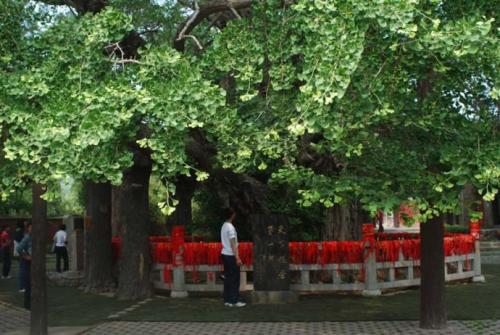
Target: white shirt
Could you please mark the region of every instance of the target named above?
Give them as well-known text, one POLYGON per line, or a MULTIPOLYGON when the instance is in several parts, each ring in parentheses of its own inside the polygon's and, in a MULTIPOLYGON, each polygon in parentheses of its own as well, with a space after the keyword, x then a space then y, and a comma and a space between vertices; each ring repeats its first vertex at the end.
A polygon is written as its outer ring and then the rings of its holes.
POLYGON ((237 233, 235 228, 232 223, 228 222, 224 222, 221 229, 221 232, 222 252, 220 252, 224 255, 234 256, 234 253, 231 247, 230 240, 234 238, 236 241, 236 247, 238 244, 237 233))
POLYGON ((63 230, 58 230, 54 236, 54 240, 56 248, 57 247, 65 247, 66 245, 67 237, 67 233, 63 230))

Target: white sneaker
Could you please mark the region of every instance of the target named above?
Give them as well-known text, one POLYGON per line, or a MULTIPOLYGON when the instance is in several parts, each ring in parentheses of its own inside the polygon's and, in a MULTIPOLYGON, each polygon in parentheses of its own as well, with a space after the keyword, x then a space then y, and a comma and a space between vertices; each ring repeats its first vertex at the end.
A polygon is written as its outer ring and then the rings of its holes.
POLYGON ((246 305, 246 303, 242 302, 238 302, 232 306, 239 307, 245 307, 246 305))
POLYGON ((229 303, 227 302, 223 304, 227 307, 232 307, 236 305, 229 303))
POLYGON ((25 291, 25 289, 22 289, 17 292, 21 293, 24 293, 25 291))

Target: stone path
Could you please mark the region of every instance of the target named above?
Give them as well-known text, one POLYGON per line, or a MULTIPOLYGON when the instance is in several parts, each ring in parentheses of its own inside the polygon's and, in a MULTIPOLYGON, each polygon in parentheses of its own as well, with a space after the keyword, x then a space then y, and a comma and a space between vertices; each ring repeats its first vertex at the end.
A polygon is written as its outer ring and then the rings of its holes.
POLYGON ((128 313, 129 313, 150 302, 154 299, 151 298, 147 298, 123 310, 116 313, 112 314, 108 316, 108 319, 114 319, 122 317, 128 313))
MULTIPOLYGON (((252 335, 350 335, 391 335, 395 334, 416 335, 496 335, 500 334, 500 320, 480 320, 476 321, 448 321, 448 329, 437 331, 422 330, 418 327, 418 321, 390 321, 338 322, 143 322, 109 321, 90 327, 57 327, 49 329, 49 334, 121 335, 132 334, 148 335, 159 334, 166 335, 170 334, 181 335, 215 335, 219 334, 252 335)), ((29 334, 29 311, 4 303, 0 302, 0 334, 29 334)), ((141 305, 149 301, 143 301, 137 305, 141 305)))
POLYGON ((9 331, 15 330, 26 327, 29 327, 30 320, 29 317, 29 312, 24 309, 20 308, 4 303, 0 301, 0 334, 3 334, 9 331))
POLYGON ((277 322, 195 322, 124 322, 116 321, 103 323, 83 333, 87 335, 119 335, 134 334, 147 335, 151 334, 200 335, 232 334, 251 335, 303 335, 307 334, 316 335, 344 335, 384 334, 431 335, 435 334, 466 335, 496 335, 500 334, 500 321, 486 320, 482 321, 449 321, 447 330, 433 331, 418 329, 418 321, 393 321, 363 322, 286 322, 281 323, 277 322))

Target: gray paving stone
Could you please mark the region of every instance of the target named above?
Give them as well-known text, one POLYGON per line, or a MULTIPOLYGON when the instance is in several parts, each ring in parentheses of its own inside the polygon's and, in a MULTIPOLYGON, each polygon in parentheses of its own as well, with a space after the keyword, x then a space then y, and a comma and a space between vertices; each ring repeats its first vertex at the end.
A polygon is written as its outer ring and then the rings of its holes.
POLYGON ((23 328, 28 327, 30 323, 30 316, 28 311, 11 305, 0 302, 0 334, 6 333, 6 332, 23 328))
POLYGON ((282 323, 278 322, 192 322, 111 322, 103 323, 85 332, 86 335, 108 335, 133 333, 142 335, 155 334, 174 334, 179 335, 190 334, 202 335, 207 334, 213 335, 220 334, 284 335, 303 335, 307 334, 322 335, 344 334, 373 335, 405 334, 412 335, 443 335, 447 334, 460 335, 474 335, 479 333, 486 334, 500 334, 500 321, 487 320, 479 321, 449 321, 447 330, 423 330, 418 327, 418 322, 414 321, 374 322, 311 322, 307 323, 295 322, 282 323))
MULTIPOLYGON (((474 335, 478 334, 489 335, 500 335, 500 320, 449 321, 447 329, 434 331, 419 329, 417 321, 341 322, 130 322, 109 320, 87 330, 82 334, 91 335, 111 335, 134 334, 147 335, 151 334, 200 335, 234 334, 249 335, 334 335, 392 335, 396 334, 415 335, 474 335)), ((29 327, 29 311, 0 302, 0 335, 29 327)), ((123 311, 109 316, 118 317, 123 311)))

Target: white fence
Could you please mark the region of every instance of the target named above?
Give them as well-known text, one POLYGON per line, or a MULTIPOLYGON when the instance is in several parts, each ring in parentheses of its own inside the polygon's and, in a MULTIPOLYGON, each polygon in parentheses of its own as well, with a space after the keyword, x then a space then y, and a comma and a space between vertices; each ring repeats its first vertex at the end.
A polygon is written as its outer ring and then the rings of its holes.
MULTIPOLYGON (((290 289, 294 291, 305 292, 361 291, 364 295, 380 295, 382 290, 415 286, 420 285, 420 260, 405 260, 401 252, 398 261, 392 262, 377 262, 375 253, 371 252, 366 258, 364 263, 342 264, 290 264, 290 270, 291 282, 290 289)), ((173 296, 181 297, 186 296, 188 291, 222 291, 224 285, 218 275, 223 271, 223 265, 206 265, 173 267, 169 265, 156 263, 153 271, 154 285, 156 289, 171 290, 173 296), (165 279, 163 275, 164 271, 172 271, 172 274, 165 279)), ((470 279, 474 281, 484 281, 481 271, 481 266, 479 241, 475 241, 475 252, 470 254, 445 257, 445 280, 450 281, 470 279)), ((253 285, 251 279, 253 270, 252 266, 242 266, 240 286, 241 291, 253 290, 253 285)))

